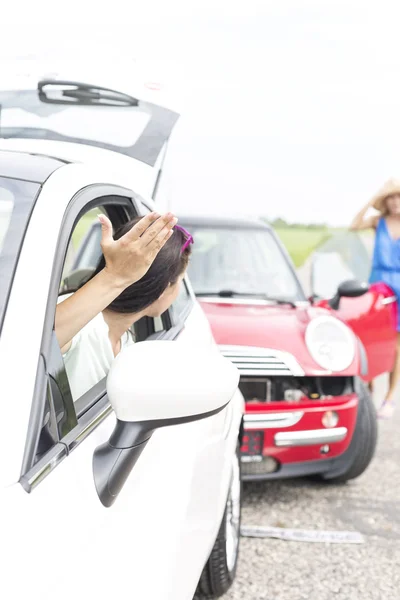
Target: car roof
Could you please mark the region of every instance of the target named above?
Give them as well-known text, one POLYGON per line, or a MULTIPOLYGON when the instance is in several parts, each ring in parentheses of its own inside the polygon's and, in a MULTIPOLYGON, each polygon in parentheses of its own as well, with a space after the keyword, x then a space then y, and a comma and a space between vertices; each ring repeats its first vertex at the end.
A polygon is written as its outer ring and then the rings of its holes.
POLYGON ((0 150, 0 177, 23 180, 35 183, 42 184, 53 172, 68 163, 65 161, 44 155, 18 151, 0 150))
POLYGON ((65 164, 74 163, 88 163, 93 162, 99 165, 105 165, 117 169, 133 169, 147 172, 153 171, 154 167, 133 158, 108 149, 78 143, 74 143, 66 141, 58 141, 42 139, 31 139, 17 138, 5 139, 0 137, 0 150, 26 153, 32 155, 40 155, 54 158, 64 162, 65 164))
POLYGON ((264 221, 260 218, 256 217, 241 217, 211 216, 199 215, 197 216, 184 215, 179 216, 179 220, 182 224, 194 227, 199 226, 235 228, 235 227, 245 229, 254 229, 254 228, 271 230, 271 227, 264 221))

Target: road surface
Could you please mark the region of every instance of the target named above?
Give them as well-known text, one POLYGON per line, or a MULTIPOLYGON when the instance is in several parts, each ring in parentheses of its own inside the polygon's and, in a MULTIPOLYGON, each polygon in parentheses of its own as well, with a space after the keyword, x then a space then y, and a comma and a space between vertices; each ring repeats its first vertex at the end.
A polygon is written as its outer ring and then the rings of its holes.
MULTIPOLYGON (((359 479, 344 485, 331 485, 314 483, 306 479, 250 484, 245 485, 242 519, 244 525, 258 525, 305 529, 358 531, 364 535, 365 543, 361 545, 292 542, 270 539, 258 539, 242 538, 240 558, 236 581, 223 600, 301 600, 305 599, 332 600, 400 600, 400 506, 399 502, 400 480, 400 408, 391 421, 379 421, 379 436, 377 453, 368 470, 359 479)), ((376 404, 384 391, 385 381, 381 380, 377 391, 376 404)))
MULTIPOLYGON (((392 420, 379 422, 379 435, 377 453, 368 470, 358 479, 345 485, 319 484, 306 479, 250 484, 245 484, 242 520, 244 525, 258 525, 317 530, 357 531, 363 534, 366 543, 360 545, 292 542, 269 539, 242 538, 240 558, 236 581, 223 600, 301 600, 305 599, 334 600, 400 600, 400 445, 400 405, 392 420)), ((377 381, 375 403, 379 405, 385 392, 387 381, 384 376, 377 381)), ((300 278, 307 281, 309 274, 309 261, 300 272, 300 278)), ((370 253, 372 245, 372 239, 367 244, 370 253)))

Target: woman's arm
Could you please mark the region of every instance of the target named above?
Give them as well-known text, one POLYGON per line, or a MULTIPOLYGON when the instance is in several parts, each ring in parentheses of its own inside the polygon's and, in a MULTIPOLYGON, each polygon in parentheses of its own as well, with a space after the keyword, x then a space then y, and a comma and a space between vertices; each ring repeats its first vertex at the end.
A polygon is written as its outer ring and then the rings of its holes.
POLYGON ((142 278, 150 267, 158 253, 172 234, 172 229, 178 220, 169 212, 161 218, 157 213, 151 213, 142 219, 128 232, 118 240, 114 240, 112 234, 112 225, 108 218, 103 215, 98 216, 102 226, 102 236, 101 245, 106 265, 98 274, 67 299, 57 305, 55 319, 55 331, 59 345, 64 354, 70 347, 73 337, 90 321, 103 310, 130 285, 142 278))
POLYGON ((365 216, 368 211, 372 206, 372 200, 366 206, 359 211, 353 220, 350 226, 350 230, 355 231, 368 229, 372 228, 376 228, 378 221, 380 217, 375 215, 366 219, 365 216))

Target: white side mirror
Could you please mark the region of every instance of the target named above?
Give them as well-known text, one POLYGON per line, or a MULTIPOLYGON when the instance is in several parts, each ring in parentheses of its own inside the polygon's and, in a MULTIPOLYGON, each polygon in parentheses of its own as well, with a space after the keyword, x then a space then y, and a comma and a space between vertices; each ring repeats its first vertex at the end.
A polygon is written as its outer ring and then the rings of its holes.
POLYGON ((239 382, 239 372, 228 359, 224 358, 216 346, 189 346, 173 341, 154 341, 136 343, 122 351, 115 360, 110 370, 107 381, 108 395, 117 417, 117 425, 108 442, 94 450, 93 465, 95 484, 101 502, 106 506, 111 506, 124 484, 129 474, 155 429, 171 425, 181 424, 209 417, 223 410, 235 393, 239 382))
POLYGON ((224 358, 217 347, 203 347, 196 345, 190 347, 174 341, 158 341, 154 340, 135 344, 127 348, 117 356, 110 370, 107 380, 107 389, 110 401, 118 419, 124 421, 175 420, 214 412, 222 408, 230 401, 238 385, 239 373, 230 361, 224 358))

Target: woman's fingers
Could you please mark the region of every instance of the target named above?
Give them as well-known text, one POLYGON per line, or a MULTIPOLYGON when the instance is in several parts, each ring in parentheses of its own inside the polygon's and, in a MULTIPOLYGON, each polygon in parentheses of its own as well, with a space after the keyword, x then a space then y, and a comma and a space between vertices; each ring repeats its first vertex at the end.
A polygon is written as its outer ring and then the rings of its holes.
POLYGON ((172 229, 177 223, 178 219, 171 214, 172 213, 168 213, 160 218, 146 230, 141 239, 142 239, 144 246, 159 246, 160 243, 164 238, 172 229))
POLYGON ((98 215, 99 222, 101 223, 102 232, 101 243, 102 247, 103 247, 109 244, 109 243, 113 241, 113 230, 111 222, 107 216, 103 214, 99 214, 101 215, 98 215))
POLYGON ((107 217, 99 217, 103 229, 101 245, 105 259, 108 271, 114 274, 119 281, 123 281, 126 287, 142 278, 149 268, 160 250, 172 234, 174 226, 178 221, 170 212, 161 217, 156 213, 151 213, 140 220, 134 227, 118 240, 114 240, 112 236, 112 225, 107 217))
POLYGON ((168 240, 173 234, 173 230, 169 229, 164 235, 164 237, 160 236, 160 238, 157 237, 153 242, 146 247, 147 252, 148 251, 151 262, 153 262, 155 259, 158 253, 168 240))
POLYGON ((121 240, 130 241, 134 241, 138 240, 147 229, 156 221, 161 217, 157 212, 152 212, 145 216, 128 231, 125 235, 120 238, 121 240))

